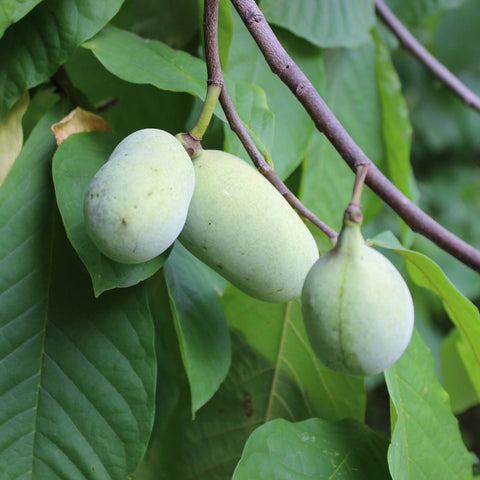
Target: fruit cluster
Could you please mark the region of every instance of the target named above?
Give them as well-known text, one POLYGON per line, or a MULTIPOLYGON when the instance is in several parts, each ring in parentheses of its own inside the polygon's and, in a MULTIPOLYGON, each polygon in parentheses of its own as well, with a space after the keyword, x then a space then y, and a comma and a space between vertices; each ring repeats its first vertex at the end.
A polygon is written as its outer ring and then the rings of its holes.
POLYGON ((193 254, 245 293, 264 301, 285 302, 301 296, 303 316, 308 337, 317 356, 330 368, 347 374, 370 375, 384 370, 399 358, 409 342, 413 327, 413 305, 409 291, 402 277, 388 260, 364 242, 357 217, 347 209, 342 230, 335 247, 320 258, 315 240, 306 226, 280 193, 254 168, 234 155, 214 150, 201 150, 191 159, 180 140, 167 132, 156 129, 144 129, 131 134, 116 147, 108 160, 92 179, 85 197, 84 212, 86 228, 93 242, 104 255, 118 262, 133 264, 145 262, 163 253, 178 239, 193 254))
POLYGON ((158 256, 172 245, 177 238, 192 253, 240 289, 262 301, 284 302, 300 296, 306 274, 319 256, 315 241, 308 229, 281 194, 255 169, 239 158, 221 151, 203 150, 192 160, 178 139, 170 134, 159 129, 144 129, 131 134, 120 143, 92 180, 85 197, 84 214, 87 231, 98 249, 109 258, 124 263, 141 263, 158 256))

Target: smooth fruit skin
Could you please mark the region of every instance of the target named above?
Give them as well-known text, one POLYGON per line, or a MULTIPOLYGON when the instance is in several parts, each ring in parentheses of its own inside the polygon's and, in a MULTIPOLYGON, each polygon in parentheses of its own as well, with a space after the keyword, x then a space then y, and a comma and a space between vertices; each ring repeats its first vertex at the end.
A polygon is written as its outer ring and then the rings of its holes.
POLYGON ((247 294, 259 299, 272 302, 284 302, 300 296, 304 280, 309 270, 318 257, 318 250, 313 237, 304 223, 279 192, 254 168, 236 156, 221 151, 206 150, 193 160, 196 175, 195 188, 184 229, 179 238, 182 244, 201 260, 247 294))
POLYGON ((92 180, 84 199, 84 215, 86 228, 92 240, 100 251, 108 257, 118 262, 129 264, 135 264, 147 261, 161 254, 175 241, 184 225, 194 187, 194 171, 191 159, 179 141, 172 135, 162 130, 150 128, 137 131, 128 136, 118 144, 105 164, 101 167, 92 180))
POLYGON ((302 294, 302 312, 308 337, 314 351, 323 363, 334 370, 351 375, 372 375, 381 372, 390 366, 402 355, 411 338, 414 322, 414 307, 409 289, 397 269, 381 254, 365 244, 359 225, 346 223, 342 230, 335 247, 320 258, 315 264, 307 276, 302 294))

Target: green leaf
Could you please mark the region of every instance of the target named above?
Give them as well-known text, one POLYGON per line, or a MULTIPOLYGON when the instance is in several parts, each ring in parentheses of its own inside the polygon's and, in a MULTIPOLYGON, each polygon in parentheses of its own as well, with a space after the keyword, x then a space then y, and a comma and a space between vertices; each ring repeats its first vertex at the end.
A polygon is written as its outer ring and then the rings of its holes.
POLYGON ((386 0, 386 2, 394 12, 407 26, 412 27, 419 25, 428 17, 446 10, 454 8, 460 5, 465 0, 386 0))
POLYGON ((66 61, 77 46, 93 35, 105 25, 114 15, 118 10, 123 0, 113 0, 106 4, 92 0, 44 0, 24 18, 7 30, 0 42, 0 52, 2 52, 2 61, 0 61, 0 83, 3 93, 0 97, 0 119, 4 117, 8 110, 17 100, 26 89, 34 87, 44 82, 66 61))
POLYGON ((380 97, 382 120, 382 130, 385 146, 385 155, 390 179, 407 197, 412 198, 412 189, 410 184, 412 175, 410 160, 410 152, 412 129, 409 119, 408 107, 402 93, 401 83, 391 61, 389 52, 377 30, 373 29, 372 34, 375 44, 375 61, 377 84, 380 97))
POLYGON ((2 184, 16 158, 21 150, 23 142, 22 118, 29 104, 29 95, 26 91, 10 110, 2 122, 0 122, 0 185, 2 184))
MULTIPOLYGON (((179 92, 186 92, 203 100, 206 94, 207 80, 207 75, 205 62, 182 51, 176 51, 165 44, 157 41, 143 39, 131 33, 113 27, 108 26, 83 46, 91 50, 101 63, 113 74, 128 82, 153 85, 160 89, 179 92)), ((270 148, 271 126, 273 117, 266 104, 264 93, 257 87, 239 83, 236 77, 229 75, 225 80, 231 94, 233 103, 239 106, 239 114, 249 131, 254 134, 256 142, 265 149, 270 148)), ((222 110, 218 105, 215 111, 218 117, 225 120, 222 110)))
POLYGON ((472 479, 472 459, 462 441, 457 421, 450 409, 449 397, 438 382, 435 375, 433 360, 429 351, 415 330, 409 346, 403 356, 391 367, 385 371, 385 377, 395 413, 396 419, 388 456, 390 470, 393 480, 429 480, 434 478, 440 480, 472 479))
POLYGON ((479 403, 480 397, 475 390, 462 361, 460 350, 462 347, 463 342, 457 329, 453 329, 444 339, 441 349, 441 372, 442 384, 449 395, 453 412, 457 414, 463 412, 479 403))
POLYGON ((2 37, 6 29, 12 24, 16 22, 25 16, 32 9, 39 3, 44 0, 25 0, 21 1, 15 0, 3 0, 0 10, 0 37, 2 37))
POLYGON ((144 453, 152 425, 155 378, 155 360, 153 344, 153 327, 143 288, 133 288, 122 294, 115 292, 99 301, 93 298, 88 277, 63 234, 55 206, 50 164, 55 145, 50 125, 61 118, 57 107, 41 120, 31 134, 7 179, 0 189, 0 312, 0 371, 0 394, 3 402, 0 411, 0 471, 9 478, 40 480, 47 479, 124 478, 133 471, 144 453))
POLYGON ((369 41, 369 30, 375 23, 374 0, 337 0, 333 1, 325 0, 312 1, 306 0, 298 0, 294 2, 287 0, 261 0, 260 6, 268 21, 289 30, 296 35, 320 47, 355 47, 369 41))
MULTIPOLYGON (((286 178, 300 165, 307 151, 310 140, 315 131, 314 125, 308 115, 295 97, 277 76, 273 74, 260 51, 236 13, 232 16, 234 20, 234 34, 230 51, 228 76, 259 87, 265 92, 267 104, 275 115, 274 131, 272 135, 271 154, 276 173, 282 178, 286 178)), ((284 31, 277 32, 279 39, 317 88, 323 88, 323 62, 320 49, 284 31)), ((233 133, 226 127, 225 132, 228 151, 246 159, 246 154, 233 133)), ((240 95, 234 105, 241 106, 240 95)))
POLYGON ((136 284, 152 275, 162 267, 168 255, 169 251, 147 262, 136 265, 127 265, 116 262, 104 256, 96 247, 91 240, 86 230, 83 214, 83 205, 84 197, 91 179, 108 158, 111 153, 120 140, 116 135, 110 132, 91 132, 72 135, 62 142, 53 158, 53 176, 57 201, 68 238, 77 252, 90 274, 96 296, 107 290, 122 287, 126 287, 136 284))
MULTIPOLYGON (((330 108, 353 138, 378 167, 384 168, 383 132, 381 103, 378 92, 375 62, 375 45, 371 42, 361 47, 350 49, 333 49, 324 53, 326 87, 323 97, 330 108)), ((303 203, 313 211, 332 228, 339 230, 342 223, 343 213, 350 200, 354 179, 354 175, 339 154, 323 135, 315 135, 309 145, 307 159, 305 164, 300 197, 303 203)), ((363 211, 366 221, 376 214, 381 206, 380 200, 367 189, 362 197, 363 211)))
POLYGON ((233 480, 250 480, 258 478, 283 479, 351 480, 390 479, 386 457, 388 441, 357 421, 349 419, 333 423, 319 418, 312 418, 302 422, 291 423, 282 419, 274 420, 258 428, 249 438, 239 463, 234 472, 233 480))
POLYGON ((106 27, 82 46, 91 50, 100 62, 112 73, 125 81, 142 84, 151 84, 161 89, 175 91, 183 91, 202 99, 205 95, 206 89, 206 74, 205 63, 199 59, 183 51, 178 51, 159 41, 144 39, 130 32, 108 25, 106 27))
POLYGON ((177 242, 165 266, 165 275, 172 306, 183 361, 190 384, 192 401, 192 415, 212 397, 225 377, 230 367, 231 355, 229 334, 225 316, 213 283, 214 277, 203 263, 198 260, 177 242))
POLYGON ((126 3, 124 8, 119 16, 124 18, 115 18, 115 25, 133 32, 143 37, 159 40, 176 49, 181 49, 185 48, 194 36, 198 34, 198 0, 176 0, 174 3, 169 0, 159 0, 155 1, 144 1, 140 2, 132 1, 126 3), (128 20, 125 19, 127 11, 128 13, 128 20))
POLYGON ((116 99, 102 114, 105 118, 113 131, 123 138, 135 131, 144 128, 158 128, 175 133, 183 130, 189 116, 194 99, 189 95, 182 93, 167 92, 150 85, 144 85, 129 83, 110 73, 96 58, 90 50, 81 48, 76 50, 65 66, 66 70, 74 85, 78 87, 89 99, 95 105, 108 104, 111 100, 116 99), (159 111, 168 112, 168 115, 159 115, 159 111))
POLYGON ((266 392, 267 408, 264 417, 264 422, 280 416, 292 420, 304 419, 303 415, 320 417, 331 420, 337 420, 345 417, 363 419, 365 404, 365 394, 363 380, 356 377, 347 376, 334 372, 323 365, 313 352, 306 336, 299 301, 295 300, 287 304, 269 303, 256 300, 229 286, 222 298, 225 311, 231 329, 240 333, 244 339, 246 347, 252 348, 267 361, 274 377, 266 392))
POLYGON ((458 329, 462 340, 459 346, 459 350, 466 368, 479 396, 480 394, 480 314, 478 308, 459 292, 446 276, 438 265, 423 254, 410 250, 405 249, 398 241, 391 232, 384 232, 371 240, 373 245, 394 250, 406 259, 408 271, 412 279, 416 284, 433 292, 440 297, 446 312, 458 329))

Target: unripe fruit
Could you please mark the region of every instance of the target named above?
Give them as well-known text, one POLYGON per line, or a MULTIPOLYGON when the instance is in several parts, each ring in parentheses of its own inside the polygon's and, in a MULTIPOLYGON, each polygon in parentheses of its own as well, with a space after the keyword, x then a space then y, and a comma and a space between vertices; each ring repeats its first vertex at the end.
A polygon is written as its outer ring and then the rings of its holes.
POLYGON ((161 254, 175 241, 184 225, 194 186, 194 172, 192 162, 182 145, 173 135, 159 129, 143 129, 130 134, 115 148, 108 160, 99 170, 90 183, 84 202, 84 213, 86 228, 92 240, 100 251, 108 257, 121 263, 134 264, 147 261, 161 254))
POLYGON ((194 191, 185 226, 179 238, 182 244, 201 260, 247 294, 266 301, 283 302, 299 296, 307 273, 318 257, 316 244, 308 229, 288 203, 263 175, 238 157, 221 151, 206 150, 193 160, 196 178, 194 191))
POLYGON ((414 321, 414 311, 412 299, 408 287, 399 272, 383 255, 365 244, 360 229, 360 225, 346 220, 335 247, 320 258, 308 273, 302 293, 302 312, 308 337, 314 351, 323 363, 332 369, 343 373, 355 375, 371 375, 381 372, 390 366, 402 355, 411 338, 414 321))

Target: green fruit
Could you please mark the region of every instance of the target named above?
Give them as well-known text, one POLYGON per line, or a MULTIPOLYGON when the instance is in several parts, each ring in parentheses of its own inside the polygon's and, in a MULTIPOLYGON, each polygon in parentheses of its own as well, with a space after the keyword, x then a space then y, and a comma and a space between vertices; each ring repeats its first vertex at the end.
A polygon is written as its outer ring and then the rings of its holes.
POLYGON ((414 310, 411 295, 405 281, 393 265, 381 254, 365 244, 360 229, 360 225, 346 220, 335 247, 320 258, 308 273, 302 293, 302 311, 307 334, 313 349, 322 362, 333 370, 354 375, 371 375, 381 372, 393 364, 402 354, 410 341, 414 322, 414 310))
POLYGON ((220 151, 206 150, 194 159, 195 177, 195 188, 184 229, 179 238, 182 244, 201 260, 247 294, 266 301, 283 302, 299 296, 307 273, 318 257, 318 251, 315 241, 304 223, 279 192, 254 168, 236 156, 220 151))
POLYGON ((147 261, 161 254, 175 241, 184 225, 194 186, 194 172, 191 159, 179 141, 169 133, 156 129, 143 129, 129 135, 115 148, 108 160, 99 170, 91 181, 84 199, 84 215, 86 228, 92 240, 99 250, 108 257, 121 263, 134 264, 147 261))

